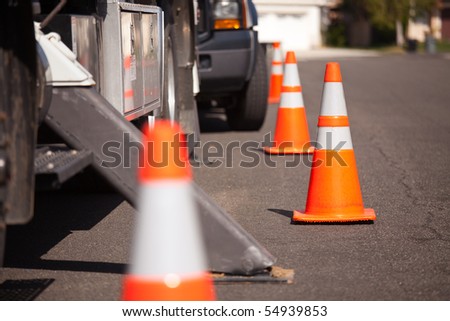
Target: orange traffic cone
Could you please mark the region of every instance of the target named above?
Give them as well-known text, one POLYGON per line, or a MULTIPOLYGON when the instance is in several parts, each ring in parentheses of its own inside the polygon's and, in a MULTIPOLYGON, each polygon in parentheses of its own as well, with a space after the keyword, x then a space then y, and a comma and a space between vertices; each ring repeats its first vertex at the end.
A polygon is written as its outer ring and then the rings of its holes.
POLYGON ((268 104, 275 104, 280 102, 280 97, 283 78, 282 55, 279 41, 273 44, 273 53, 271 73, 271 77, 269 87, 269 91, 268 104))
POLYGON ((215 300, 215 294, 211 276, 206 271, 207 266, 204 247, 202 242, 200 224, 191 189, 192 174, 188 162, 188 155, 185 138, 178 125, 173 125, 168 121, 157 121, 152 129, 147 129, 144 138, 144 156, 141 160, 141 165, 138 176, 141 184, 138 205, 138 214, 130 268, 124 280, 123 295, 123 300, 156 300, 160 301, 173 300, 181 301, 190 300, 215 300))
POLYGON ((302 222, 341 222, 364 221, 373 221, 377 218, 373 209, 364 209, 349 125, 339 63, 328 63, 326 68, 320 115, 318 123, 318 132, 317 145, 313 155, 313 166, 311 172, 305 211, 293 211, 293 221, 302 222))
POLYGON ((285 65, 285 70, 282 89, 280 107, 279 105, 275 130, 274 147, 265 147, 264 152, 271 154, 296 154, 313 153, 313 148, 311 145, 303 99, 301 85, 294 51, 288 51, 286 56, 285 65))

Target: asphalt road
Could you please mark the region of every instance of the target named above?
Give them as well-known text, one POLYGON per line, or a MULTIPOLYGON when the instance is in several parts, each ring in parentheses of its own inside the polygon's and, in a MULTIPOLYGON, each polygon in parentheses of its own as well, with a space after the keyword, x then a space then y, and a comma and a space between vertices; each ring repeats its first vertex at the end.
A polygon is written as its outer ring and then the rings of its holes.
MULTIPOLYGON (((310 172, 304 156, 270 158, 256 150, 260 162, 252 169, 239 167, 240 161, 250 160, 236 149, 227 155, 223 165, 213 169, 206 163, 195 171, 195 181, 278 259, 276 266, 296 270, 293 284, 234 283, 216 285, 219 300, 450 300, 450 164, 450 60, 442 56, 405 55, 370 58, 340 58, 353 141, 365 206, 376 209, 377 221, 373 224, 325 225, 291 225, 292 210, 304 208, 310 172), (286 161, 296 161, 298 166, 287 168, 286 161), (276 166, 269 166, 269 160, 275 161, 276 166), (233 166, 227 168, 226 159, 233 166)), ((0 270, 0 297, 43 300, 117 300, 120 296, 122 279, 126 267, 135 212, 119 195, 104 193, 79 193, 67 191, 52 194, 40 193, 36 195, 36 217, 30 225, 9 228, 5 267, 0 270)), ((271 104, 264 127, 258 132, 234 132, 229 130, 222 115, 215 110, 201 112, 202 142, 217 141, 224 147, 233 141, 262 141, 265 134, 274 129, 277 107, 271 104)), ((311 137, 315 139, 325 61, 311 59, 299 64, 311 137)))

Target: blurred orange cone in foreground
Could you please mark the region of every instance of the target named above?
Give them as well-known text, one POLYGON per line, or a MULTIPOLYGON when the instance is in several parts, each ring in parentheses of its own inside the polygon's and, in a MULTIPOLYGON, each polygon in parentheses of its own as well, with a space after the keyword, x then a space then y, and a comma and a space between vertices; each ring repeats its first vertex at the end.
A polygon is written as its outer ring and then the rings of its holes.
POLYGON ((318 125, 317 147, 314 151, 306 207, 305 211, 293 211, 293 221, 302 222, 341 222, 364 221, 373 221, 377 218, 373 209, 364 209, 349 125, 339 63, 328 63, 326 68, 320 115, 318 125))
POLYGON ((181 301, 190 300, 215 300, 213 281, 207 271, 206 254, 201 236, 200 222, 191 189, 192 174, 188 161, 188 155, 185 138, 178 125, 172 125, 167 121, 155 122, 155 126, 144 134, 144 148, 139 171, 140 191, 138 206, 138 211, 130 267, 123 284, 123 300, 156 300, 160 301, 173 300, 181 301))
POLYGON ((271 104, 280 103, 280 97, 283 77, 282 55, 279 41, 273 44, 273 53, 271 73, 271 77, 269 87, 269 92, 268 103, 271 104))
POLYGON ((278 110, 277 120, 275 130, 274 143, 274 147, 265 147, 264 152, 271 154, 296 154, 313 153, 313 148, 311 145, 303 99, 301 86, 295 54, 293 51, 289 51, 286 56, 285 65, 285 70, 282 89, 281 90, 281 101, 278 110))

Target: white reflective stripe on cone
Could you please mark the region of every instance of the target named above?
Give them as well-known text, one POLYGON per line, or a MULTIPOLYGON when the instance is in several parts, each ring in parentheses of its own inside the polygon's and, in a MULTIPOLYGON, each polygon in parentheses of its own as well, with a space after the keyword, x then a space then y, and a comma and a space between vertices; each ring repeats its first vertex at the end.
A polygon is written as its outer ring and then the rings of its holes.
POLYGON ((282 92, 281 95, 280 103, 279 107, 282 108, 304 108, 304 104, 303 97, 301 92, 282 92))
POLYGON ((318 127, 317 145, 316 149, 321 150, 352 150, 353 148, 351 136, 350 129, 349 127, 318 127))
POLYGON ((281 75, 283 74, 283 70, 282 65, 276 64, 274 64, 273 66, 272 64, 272 68, 271 72, 272 74, 281 75))
POLYGON ((342 82, 325 82, 323 92, 322 98, 320 116, 347 116, 347 111, 342 82))
POLYGON ((281 49, 277 48, 278 49, 274 49, 273 53, 273 57, 272 61, 282 62, 282 56, 281 49))
POLYGON ((285 71, 283 81, 283 86, 300 86, 301 84, 297 66, 296 64, 285 64, 285 71))
POLYGON ((189 274, 207 270, 207 264, 199 219, 193 197, 192 187, 188 181, 159 181, 141 184, 138 203, 139 215, 137 215, 134 245, 132 252, 131 265, 129 274, 137 276, 162 275, 169 273, 189 274))

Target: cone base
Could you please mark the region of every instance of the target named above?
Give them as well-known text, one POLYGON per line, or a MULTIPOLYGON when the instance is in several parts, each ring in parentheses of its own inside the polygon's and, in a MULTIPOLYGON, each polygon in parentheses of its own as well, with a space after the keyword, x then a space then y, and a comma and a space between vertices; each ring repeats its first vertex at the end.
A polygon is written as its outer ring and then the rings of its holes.
POLYGON ((165 280, 160 278, 150 279, 129 275, 125 277, 123 287, 122 300, 129 301, 211 301, 216 299, 213 283, 212 279, 208 273, 202 273, 193 277, 187 277, 180 275, 179 284, 175 285, 168 284, 165 280))
POLYGON ((277 147, 264 147, 263 149, 265 153, 270 154, 281 155, 302 154, 312 154, 314 151, 314 147, 310 146, 312 147, 306 148, 308 149, 293 147, 281 147, 283 148, 277 147))
POLYGON ((271 104, 276 104, 280 103, 280 97, 269 97, 268 99, 268 103, 271 104))
POLYGON ((363 213, 340 213, 316 214, 304 213, 300 211, 295 210, 293 213, 292 221, 297 222, 313 223, 342 222, 374 221, 376 220, 376 215, 373 209, 368 208, 364 209, 363 213))

